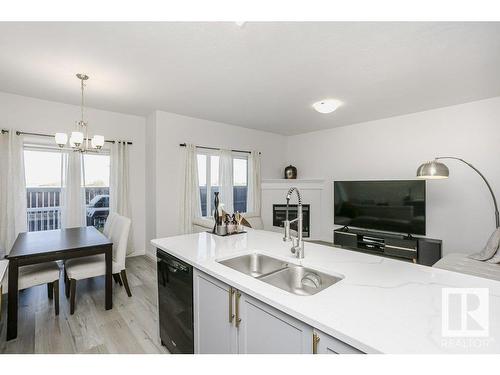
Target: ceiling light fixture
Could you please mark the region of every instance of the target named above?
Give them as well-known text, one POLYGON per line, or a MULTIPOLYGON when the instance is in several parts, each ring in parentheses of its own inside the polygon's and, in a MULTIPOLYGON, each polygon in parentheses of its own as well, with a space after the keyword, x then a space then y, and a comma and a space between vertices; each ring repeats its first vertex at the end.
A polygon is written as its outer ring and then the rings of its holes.
POLYGON ((324 114, 326 114, 334 112, 342 103, 340 101, 333 99, 326 99, 313 103, 313 108, 318 112, 324 114))
MULTIPOLYGON (((88 80, 90 76, 79 73, 75 75, 81 82, 81 120, 76 122, 76 129, 71 134, 69 141, 70 146, 76 151, 83 152, 87 152, 96 150, 100 150, 103 146, 105 141, 103 136, 99 135, 94 135, 89 145, 88 130, 88 122, 84 120, 85 109, 84 94, 84 90, 85 86, 84 81, 88 80)), ((68 138, 67 133, 55 133, 55 142, 62 148, 66 145, 68 138)))

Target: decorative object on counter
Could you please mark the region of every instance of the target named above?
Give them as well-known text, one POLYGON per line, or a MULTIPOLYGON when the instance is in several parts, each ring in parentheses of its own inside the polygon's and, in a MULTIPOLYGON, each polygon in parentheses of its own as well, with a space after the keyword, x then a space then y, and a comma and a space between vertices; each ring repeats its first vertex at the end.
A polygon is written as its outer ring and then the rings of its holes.
POLYGON ((286 167, 284 171, 284 178, 287 179, 297 179, 297 169, 295 166, 291 165, 290 165, 286 167))
POLYGON ((219 224, 219 192, 214 192, 214 226, 213 233, 216 233, 217 231, 217 227, 219 224))
POLYGON ((219 202, 218 197, 218 193, 216 193, 214 205, 216 207, 214 215, 215 224, 213 230, 208 232, 221 236, 231 235, 233 234, 246 233, 243 229, 241 223, 244 219, 238 211, 234 214, 229 214, 223 210, 223 204, 219 202))
POLYGON ((243 231, 243 227, 242 222, 244 218, 243 217, 238 210, 235 215, 236 225, 236 230, 237 232, 241 232, 243 231))
POLYGON ((226 214, 225 219, 225 224, 227 228, 227 234, 231 234, 235 232, 235 227, 232 221, 232 219, 230 215, 228 214, 226 214))

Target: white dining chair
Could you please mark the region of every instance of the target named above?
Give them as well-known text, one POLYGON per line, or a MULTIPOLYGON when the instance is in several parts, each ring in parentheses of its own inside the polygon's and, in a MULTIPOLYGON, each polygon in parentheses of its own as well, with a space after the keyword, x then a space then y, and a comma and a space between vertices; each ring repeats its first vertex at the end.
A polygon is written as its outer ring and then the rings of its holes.
MULTIPOLYGON (((66 296, 70 298, 70 314, 74 313, 75 307, 76 281, 105 275, 105 257, 103 254, 90 257, 86 257, 71 259, 67 260, 65 264, 65 270, 67 277, 67 282, 65 286, 66 296)), ((131 224, 131 219, 120 215, 116 215, 111 226, 109 237, 113 243, 113 249, 112 272, 115 280, 122 280, 128 296, 132 296, 128 283, 125 268, 125 262, 128 238, 131 224)))
POLYGON ((47 284, 48 298, 54 300, 55 316, 59 315, 59 284, 60 270, 59 265, 55 262, 47 262, 38 264, 23 266, 19 268, 18 285, 18 290, 23 290, 32 287, 47 284))
POLYGON ((116 217, 119 216, 118 214, 114 212, 110 212, 106 220, 105 224, 103 228, 103 234, 107 237, 108 237, 109 239, 110 235, 111 228, 116 217))

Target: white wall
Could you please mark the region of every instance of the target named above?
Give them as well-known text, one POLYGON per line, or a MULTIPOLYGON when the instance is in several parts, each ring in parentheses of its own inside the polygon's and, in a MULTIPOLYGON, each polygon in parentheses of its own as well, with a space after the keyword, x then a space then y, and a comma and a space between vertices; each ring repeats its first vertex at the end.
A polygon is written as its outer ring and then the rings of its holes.
MULTIPOLYGON (((500 97, 402 116, 289 137, 287 141, 287 161, 295 165, 301 178, 325 178, 325 204, 322 211, 323 222, 322 231, 324 240, 332 241, 333 217, 333 180, 368 179, 410 179, 415 177, 416 170, 420 163, 439 155, 459 156, 469 161, 481 170, 489 180, 495 193, 500 194, 500 97)), ((443 239, 444 253, 457 252, 470 253, 481 249, 494 229, 494 212, 491 197, 483 181, 468 167, 456 161, 445 161, 450 170, 450 179, 427 182, 427 237, 443 239)))
MULTIPOLYGON (((156 183, 156 213, 148 211, 148 215, 156 215, 156 220, 148 218, 148 226, 155 223, 156 227, 155 237, 164 237, 179 234, 180 228, 179 224, 181 193, 182 150, 179 143, 192 143, 198 145, 246 150, 257 150, 262 152, 262 178, 276 178, 280 177, 285 166, 285 143, 286 137, 270 133, 243 128, 222 123, 188 117, 165 112, 158 111, 147 119, 148 137, 147 145, 156 142, 155 147, 156 158, 149 155, 147 169, 154 160, 156 164, 156 181, 148 180, 148 184, 156 183)), ((153 231, 149 226, 147 230, 148 235, 152 235, 153 231)))
MULTIPOLYGON (((86 112, 91 132, 103 135, 108 139, 128 140, 133 142, 130 151, 130 163, 131 177, 130 185, 132 220, 132 234, 134 254, 144 254, 145 250, 145 157, 145 119, 141 117, 89 108, 86 112)), ((47 101, 0 92, 0 128, 12 128, 23 131, 53 134, 60 131, 70 132, 74 127, 75 121, 79 119, 81 109, 77 106, 47 101)))

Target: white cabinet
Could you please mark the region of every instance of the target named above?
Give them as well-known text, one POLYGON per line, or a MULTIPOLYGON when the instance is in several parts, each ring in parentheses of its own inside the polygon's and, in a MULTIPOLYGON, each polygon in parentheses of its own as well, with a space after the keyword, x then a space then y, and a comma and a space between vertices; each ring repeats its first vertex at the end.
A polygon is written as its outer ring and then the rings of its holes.
POLYGON ((239 304, 239 315, 241 319, 238 330, 238 345, 239 353, 254 354, 291 354, 312 353, 312 339, 313 329, 305 323, 293 318, 286 314, 245 294, 241 293, 239 304))
POLYGON ((243 293, 216 279, 197 270, 194 270, 194 319, 195 353, 312 353, 312 338, 313 330, 308 325, 285 314, 243 293))
POLYGON ((313 350, 314 354, 362 354, 364 353, 355 348, 341 341, 318 330, 314 330, 313 343, 313 350))
POLYGON ((359 350, 304 323, 206 274, 195 269, 193 273, 194 281, 194 345, 195 353, 204 354, 220 353, 277 354, 281 353, 292 354, 362 354, 359 350))
POLYGON ((216 279, 209 276, 195 269, 193 273, 193 279, 194 289, 193 293, 194 303, 194 347, 195 353, 212 354, 220 354, 237 353, 236 331, 233 324, 229 322, 230 300, 232 304, 231 292, 232 288, 216 279))

